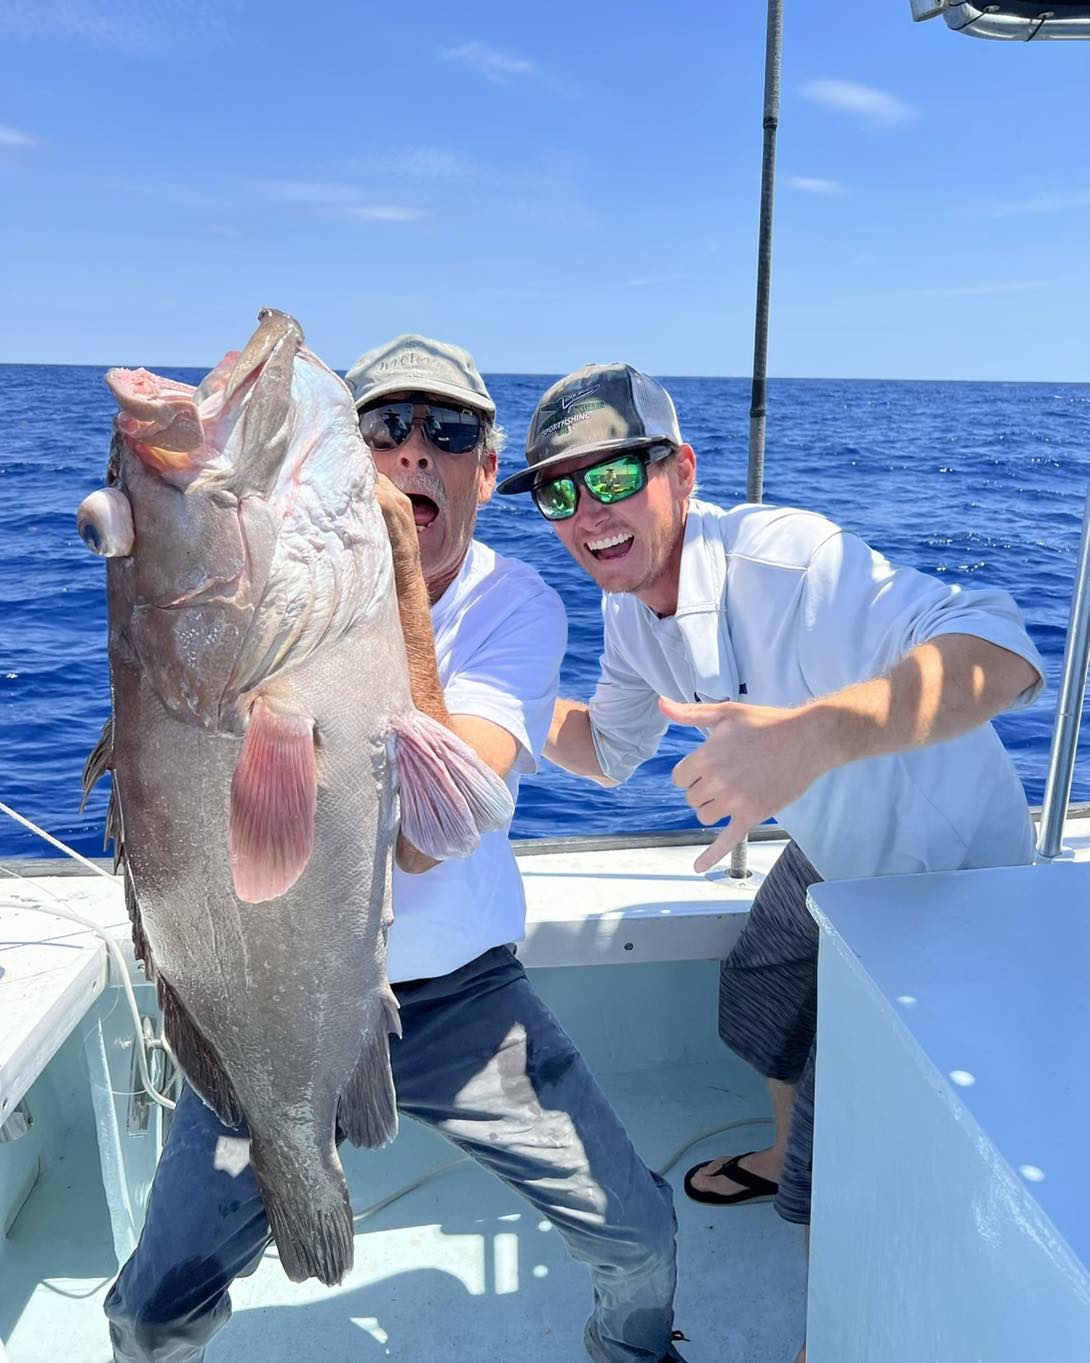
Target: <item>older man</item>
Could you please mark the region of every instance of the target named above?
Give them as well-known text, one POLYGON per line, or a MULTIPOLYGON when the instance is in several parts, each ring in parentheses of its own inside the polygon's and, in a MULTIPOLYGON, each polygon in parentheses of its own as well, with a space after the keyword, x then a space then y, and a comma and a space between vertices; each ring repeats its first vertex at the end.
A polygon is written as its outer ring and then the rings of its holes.
POLYGON ((500 483, 501 494, 528 491, 564 546, 603 591, 604 645, 599 682, 589 704, 558 700, 545 753, 553 762, 607 786, 623 781, 655 752, 669 721, 696 726, 705 740, 673 773, 702 824, 730 823, 696 862, 698 872, 711 868, 756 825, 774 814, 793 837, 758 893, 746 928, 721 973, 720 1030, 723 1040, 769 1078, 777 1137, 771 1148, 713 1159, 688 1171, 684 1184, 690 1198, 723 1206, 774 1197, 782 1217, 809 1223, 818 933, 806 910, 805 889, 819 879, 1023 863, 1032 857, 1032 831, 1022 786, 989 721, 998 711, 1031 702, 1043 684, 1041 661, 1010 598, 1000 591, 968 590, 892 564, 853 535, 812 512, 754 505, 721 508, 694 498, 696 454, 682 438, 673 404, 662 386, 628 365, 589 365, 558 382, 542 397, 529 426, 526 469, 500 483))
MULTIPOLYGON (((519 1191, 560 1232, 573 1256, 591 1266, 595 1306, 585 1333, 585 1348, 595 1363, 651 1363, 680 1358, 674 1344, 675 1225, 669 1186, 645 1168, 575 1047, 533 991, 509 944, 523 937, 525 897, 507 834, 483 836, 478 852, 466 860, 437 863, 399 839, 387 968, 399 1002, 403 1037, 390 1043, 398 1108, 436 1129, 519 1191)), ((567 631, 563 607, 533 569, 498 554, 473 537, 478 508, 493 495, 501 437, 491 398, 467 351, 418 335, 405 335, 362 356, 349 373, 361 427, 381 475, 379 493, 389 530, 415 704, 461 737, 516 790, 520 775, 534 769, 552 714, 567 631)), ((230 1316, 228 1286, 269 1244, 268 1224, 251 1169, 235 1177, 214 1167, 217 1140, 231 1134, 189 1089, 180 1102, 153 1186, 143 1235, 106 1301, 117 1363, 200 1363, 205 1344, 230 1316)), ((443 1322, 435 1320, 436 1353, 442 1355, 443 1322)), ((482 1337, 482 1357, 496 1350, 482 1337)))

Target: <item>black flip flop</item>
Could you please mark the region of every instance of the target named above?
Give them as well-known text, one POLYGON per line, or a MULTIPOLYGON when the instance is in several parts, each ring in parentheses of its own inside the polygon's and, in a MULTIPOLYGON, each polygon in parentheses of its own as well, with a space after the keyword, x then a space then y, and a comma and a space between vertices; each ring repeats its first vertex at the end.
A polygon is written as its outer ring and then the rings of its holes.
POLYGON ((716 1160, 708 1160, 691 1168, 685 1175, 683 1183, 685 1193, 694 1201, 715 1205, 728 1206, 751 1202, 762 1202, 772 1200, 778 1192, 778 1184, 740 1167, 740 1161, 756 1152, 747 1152, 724 1161, 713 1177, 723 1175, 742 1186, 742 1190, 733 1194, 723 1194, 696 1188, 691 1180, 716 1160))

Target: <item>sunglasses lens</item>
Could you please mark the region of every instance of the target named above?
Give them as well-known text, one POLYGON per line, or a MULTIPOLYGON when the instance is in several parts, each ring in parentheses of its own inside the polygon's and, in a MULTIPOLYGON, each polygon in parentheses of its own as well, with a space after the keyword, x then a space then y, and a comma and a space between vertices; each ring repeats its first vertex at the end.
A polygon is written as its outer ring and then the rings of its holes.
POLYGON ((573 479, 564 476, 532 487, 532 495, 539 510, 546 519, 553 520, 566 519, 575 513, 577 499, 577 491, 573 479))
POLYGON ((412 428, 412 404, 405 402, 388 403, 363 411, 360 416, 360 430, 366 443, 373 449, 388 450, 398 447, 408 438, 412 428))
POLYGON ((621 501, 641 491, 645 484, 645 470, 643 461, 629 457, 622 457, 588 469, 584 473, 585 486, 595 499, 607 505, 621 501))
POLYGON ((454 454, 466 453, 476 448, 480 436, 481 422, 478 414, 470 410, 430 404, 425 425, 426 435, 438 449, 454 454))

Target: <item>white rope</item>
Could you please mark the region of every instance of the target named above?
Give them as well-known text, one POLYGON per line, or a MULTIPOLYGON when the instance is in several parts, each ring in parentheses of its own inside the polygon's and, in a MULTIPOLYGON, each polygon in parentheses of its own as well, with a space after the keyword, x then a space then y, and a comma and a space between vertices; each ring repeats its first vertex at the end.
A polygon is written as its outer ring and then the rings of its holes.
MULTIPOLYGON (((20 904, 21 907, 69 920, 94 933, 103 940, 132 1014, 135 1036, 136 1053, 142 1083, 149 1097, 163 1108, 173 1110, 176 1103, 158 1090, 152 1080, 148 1066, 140 1012, 130 977, 128 962, 113 937, 96 923, 68 908, 52 890, 45 890, 61 907, 55 908, 32 904, 20 904)), ((115 889, 119 889, 115 877, 0 801, 0 811, 94 873, 107 879, 115 889)), ((30 879, 0 863, 0 871, 18 880, 30 879)), ((161 1045, 169 1056, 169 1048, 164 1037, 161 1045)))

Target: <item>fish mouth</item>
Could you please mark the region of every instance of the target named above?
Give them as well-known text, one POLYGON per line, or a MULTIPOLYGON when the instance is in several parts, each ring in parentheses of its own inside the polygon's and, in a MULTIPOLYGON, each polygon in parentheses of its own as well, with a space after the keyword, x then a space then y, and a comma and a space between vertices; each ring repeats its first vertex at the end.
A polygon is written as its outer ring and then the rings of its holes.
POLYGON ((188 489, 202 474, 267 495, 274 488, 288 451, 291 427, 288 421, 295 361, 304 343, 299 323, 285 314, 263 308, 258 326, 242 352, 230 350, 198 387, 143 370, 111 369, 105 378, 120 407, 114 425, 148 469, 175 486, 188 489), (229 471, 220 466, 233 434, 245 411, 248 426, 276 434, 243 440, 229 471))
POLYGON ((412 504, 415 523, 418 530, 427 530, 439 516, 439 508, 436 502, 428 496, 418 493, 407 493, 412 504))

